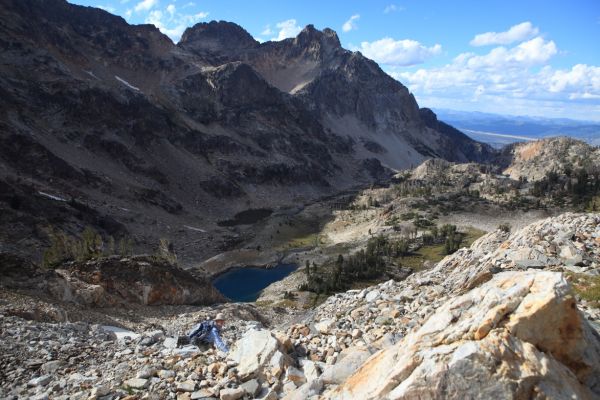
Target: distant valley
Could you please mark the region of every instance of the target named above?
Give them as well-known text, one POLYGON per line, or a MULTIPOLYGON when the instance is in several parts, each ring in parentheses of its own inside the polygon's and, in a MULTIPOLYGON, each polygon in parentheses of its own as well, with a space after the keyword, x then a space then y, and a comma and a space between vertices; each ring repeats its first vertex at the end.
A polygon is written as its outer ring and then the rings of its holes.
POLYGON ((561 118, 549 118, 505 115, 477 112, 460 111, 436 108, 434 110, 440 119, 454 126, 474 139, 491 145, 496 148, 518 141, 524 141, 557 136, 567 136, 582 140, 592 145, 600 145, 600 122, 594 121, 584 121, 561 118))

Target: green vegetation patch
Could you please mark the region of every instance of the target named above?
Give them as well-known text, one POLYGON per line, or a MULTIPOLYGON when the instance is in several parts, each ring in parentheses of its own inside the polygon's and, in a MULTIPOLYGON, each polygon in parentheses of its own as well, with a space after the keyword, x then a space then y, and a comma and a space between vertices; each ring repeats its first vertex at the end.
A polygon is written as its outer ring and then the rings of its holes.
POLYGON ((273 304, 273 301, 271 300, 257 300, 255 303, 256 307, 260 307, 259 308, 263 307, 267 307, 273 304))
POLYGON ((319 233, 322 229, 323 222, 315 219, 292 219, 292 220, 280 222, 275 228, 275 232, 272 233, 273 244, 275 249, 286 250, 297 248, 318 247, 321 243, 321 238, 319 233))
POLYGON ((425 261, 429 261, 433 263, 436 263, 442 260, 446 255, 445 248, 445 244, 441 244, 431 245, 422 246, 421 248, 407 256, 403 257, 399 260, 401 265, 412 268, 415 271, 419 271, 423 269, 423 264, 425 261))
POLYGON ((289 240, 284 247, 294 248, 315 247, 320 244, 319 237, 318 233, 313 233, 303 236, 294 238, 289 240))
MULTIPOLYGON (((423 269, 423 263, 428 260, 432 263, 436 263, 442 260, 448 254, 445 242, 438 244, 433 244, 425 245, 408 255, 399 259, 398 260, 399 264, 411 268, 415 271, 419 271, 423 269)), ((476 240, 487 232, 471 227, 464 232, 460 232, 459 235, 461 235, 460 247, 468 247, 476 240)))
POLYGON ((567 279, 571 282, 573 289, 578 296, 590 303, 590 305, 596 308, 600 308, 600 276, 592 276, 584 274, 570 273, 566 273, 567 279))
POLYGON ((279 307, 287 309, 293 309, 298 308, 298 302, 294 299, 284 299, 272 305, 275 307, 279 307))
POLYGON ((596 212, 600 211, 600 195, 598 196, 594 196, 589 202, 586 208, 586 211, 591 212, 596 212))
MULTIPOLYGON (((464 232, 463 243, 462 241, 463 247, 470 247, 472 244, 474 242, 481 237, 486 234, 486 232, 472 227, 470 227, 464 232)), ((509 226, 509 230, 510 232, 510 228, 509 226)))
MULTIPOLYGON (((112 236, 105 241, 101 235, 91 227, 87 226, 83 231, 80 236, 72 236, 62 231, 49 227, 47 233, 50 240, 50 246, 44 251, 42 264, 46 267, 56 268, 68 261, 86 261, 112 255, 118 254, 122 256, 132 255, 133 242, 131 238, 122 237, 117 244, 112 236)), ((160 244, 170 248, 170 244, 166 242, 160 244)))

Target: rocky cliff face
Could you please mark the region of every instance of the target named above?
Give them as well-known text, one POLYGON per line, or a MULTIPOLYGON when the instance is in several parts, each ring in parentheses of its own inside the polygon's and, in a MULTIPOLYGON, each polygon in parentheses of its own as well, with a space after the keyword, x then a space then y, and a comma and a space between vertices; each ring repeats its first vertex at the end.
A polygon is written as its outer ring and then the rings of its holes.
POLYGON ((24 251, 23 238, 28 242, 27 253, 39 253, 45 227, 52 225, 75 234, 85 225, 93 225, 105 235, 132 236, 144 251, 162 235, 177 243, 202 243, 177 249, 186 263, 216 254, 223 243, 198 234, 203 231, 222 238, 215 222, 256 205, 274 207, 303 201, 389 176, 382 164, 393 168, 411 165, 433 155, 457 160, 485 158, 487 150, 464 137, 448 134, 424 123, 415 100, 405 87, 382 72, 376 64, 357 53, 342 49, 335 32, 307 26, 295 39, 259 44, 238 25, 226 22, 201 23, 187 30, 177 46, 151 25, 134 26, 102 10, 72 5, 62 0, 8 0, 0 5, 0 42, 4 50, 0 56, 0 185, 13 195, 0 195, 2 211, 2 245, 5 250, 24 251))
POLYGON ((156 306, 161 305, 184 305, 189 304, 204 305, 227 301, 215 288, 207 278, 196 276, 161 259, 147 256, 125 257, 109 257, 90 261, 70 262, 58 269, 42 269, 8 253, 0 253, 0 263, 4 289, 32 291, 39 295, 46 296, 62 303, 71 303, 78 306, 95 308, 100 307, 128 307, 138 305, 156 306))
POLYGON ((358 143, 357 150, 362 157, 373 156, 392 168, 403 168, 429 157, 442 157, 453 161, 488 160, 492 154, 491 148, 473 141, 455 129, 437 120, 434 113, 429 109, 420 110, 414 98, 407 88, 383 72, 378 65, 358 52, 351 52, 342 48, 336 33, 330 29, 320 31, 309 25, 295 38, 261 44, 251 41, 248 34, 243 35, 238 26, 224 22, 200 23, 187 30, 178 46, 209 60, 211 54, 206 48, 214 37, 237 37, 238 47, 219 53, 223 60, 247 62, 267 81, 275 87, 300 99, 311 110, 315 111, 319 119, 327 129, 342 136, 348 136, 358 143))

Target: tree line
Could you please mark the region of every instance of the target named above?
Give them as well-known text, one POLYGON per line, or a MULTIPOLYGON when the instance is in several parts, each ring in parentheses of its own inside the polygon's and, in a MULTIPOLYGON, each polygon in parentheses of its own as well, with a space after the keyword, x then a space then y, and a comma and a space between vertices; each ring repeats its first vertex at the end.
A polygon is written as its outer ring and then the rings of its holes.
MULTIPOLYGON (((91 227, 87 226, 79 236, 70 235, 62 231, 50 227, 47 231, 50 243, 48 247, 43 254, 42 265, 46 267, 55 268, 71 261, 87 261, 115 255, 122 256, 132 256, 133 252, 134 240, 130 237, 121 237, 117 242, 111 235, 105 240, 101 234, 91 227)), ((173 244, 167 239, 161 238, 154 254, 156 258, 168 262, 173 265, 177 265, 177 257, 174 250, 173 244)))
MULTIPOLYGON (((330 259, 319 266, 313 261, 312 265, 307 259, 305 267, 306 281, 299 286, 299 290, 313 292, 319 294, 327 294, 347 290, 354 284, 358 282, 378 279, 384 276, 388 268, 392 266, 394 259, 410 255, 412 246, 416 244, 416 239, 408 239, 404 238, 395 240, 379 235, 368 240, 366 247, 353 254, 344 256, 340 254, 336 259, 330 259)), ((439 228, 435 226, 430 229, 429 233, 422 235, 421 239, 423 245, 430 245, 436 243, 444 243, 444 250, 446 254, 451 254, 460 248, 463 237, 455 225, 446 224, 439 228)))

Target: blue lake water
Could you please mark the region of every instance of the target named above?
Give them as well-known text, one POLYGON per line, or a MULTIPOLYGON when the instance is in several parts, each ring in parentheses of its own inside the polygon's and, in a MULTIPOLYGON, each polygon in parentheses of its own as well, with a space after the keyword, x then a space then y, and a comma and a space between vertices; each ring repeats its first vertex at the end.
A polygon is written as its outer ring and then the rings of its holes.
POLYGON ((267 269, 250 267, 244 268, 234 268, 218 276, 213 282, 214 286, 224 295, 230 299, 237 302, 251 302, 256 300, 259 296, 261 291, 272 283, 282 279, 297 269, 297 265, 293 264, 280 264, 275 267, 267 269))

